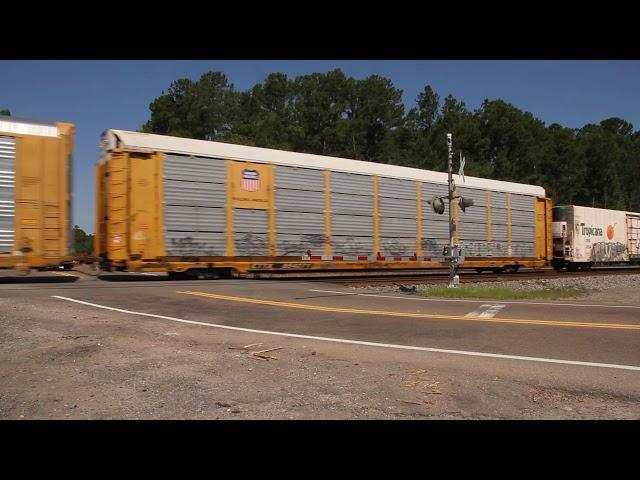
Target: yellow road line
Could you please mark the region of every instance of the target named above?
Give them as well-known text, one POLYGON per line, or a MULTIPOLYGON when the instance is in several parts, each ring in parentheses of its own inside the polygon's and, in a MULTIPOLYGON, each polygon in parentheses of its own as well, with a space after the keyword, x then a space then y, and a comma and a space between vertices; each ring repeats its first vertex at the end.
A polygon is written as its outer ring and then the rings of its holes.
POLYGON ((578 322, 545 320, 502 318, 472 317, 449 315, 402 312, 330 307, 259 299, 189 291, 177 291, 177 293, 221 300, 293 308, 327 312, 390 316, 429 319, 443 319, 500 323, 526 324, 556 326, 615 329, 640 330, 640 324, 629 324, 578 322))

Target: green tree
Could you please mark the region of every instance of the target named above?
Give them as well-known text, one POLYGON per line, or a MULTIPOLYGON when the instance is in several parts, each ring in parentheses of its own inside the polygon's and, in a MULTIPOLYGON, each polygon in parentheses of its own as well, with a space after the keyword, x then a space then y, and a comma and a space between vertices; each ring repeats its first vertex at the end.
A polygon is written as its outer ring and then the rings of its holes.
POLYGON ((390 80, 377 75, 372 75, 361 81, 354 80, 350 82, 351 89, 346 111, 346 117, 349 121, 351 128, 351 134, 355 155, 351 158, 360 158, 366 160, 387 163, 391 161, 394 154, 393 132, 403 125, 404 117, 404 106, 402 102, 402 90, 396 89, 390 80))
MULTIPOLYGON (((294 93, 292 101, 294 129, 294 150, 314 154, 344 156, 345 146, 345 137, 349 132, 341 123, 345 116, 345 110, 348 97, 353 87, 353 81, 347 78, 341 70, 337 69, 326 73, 315 73, 297 77, 294 81, 294 93)), ((356 158, 356 154, 351 154, 348 158, 356 158)))
POLYGON ((78 254, 83 253, 89 254, 89 255, 93 254, 94 246, 94 234, 88 234, 76 224, 73 228, 73 243, 74 253, 78 254))
POLYGON ((257 146, 290 150, 294 148, 294 139, 296 135, 295 126, 293 120, 293 107, 294 85, 285 74, 273 73, 268 76, 263 83, 257 84, 250 91, 239 93, 238 118, 232 133, 236 137, 227 136, 226 138, 236 140, 245 139, 246 143, 257 146))
POLYGON ((144 132, 154 133, 208 140, 220 139, 232 132, 234 121, 237 115, 237 109, 238 97, 224 74, 219 72, 207 72, 196 82, 189 79, 178 79, 171 84, 167 93, 162 95, 150 104, 151 118, 143 127, 144 132))
POLYGON ((578 200, 583 198, 583 187, 586 176, 586 169, 584 153, 581 149, 576 136, 576 130, 563 127, 555 122, 547 128, 547 139, 541 150, 540 169, 543 173, 540 184, 547 190, 547 196, 551 197, 555 205, 566 205, 573 204, 578 200))
POLYGON ((434 124, 439 114, 439 110, 440 98, 438 94, 434 92, 431 86, 427 85, 418 95, 416 101, 416 106, 409 111, 407 118, 407 122, 413 122, 416 129, 426 131, 434 124))
POLYGON ((9 116, 11 116, 11 114, 10 110, 6 109, 2 109, 4 110, 0 110, 0 115, 9 116))
POLYGON ((535 118, 531 113, 522 111, 502 100, 485 100, 477 113, 479 121, 481 135, 486 138, 483 157, 490 167, 488 171, 493 178, 505 180, 519 181, 527 183, 540 181, 542 176, 539 164, 542 146, 546 140, 546 130, 543 122, 535 118))

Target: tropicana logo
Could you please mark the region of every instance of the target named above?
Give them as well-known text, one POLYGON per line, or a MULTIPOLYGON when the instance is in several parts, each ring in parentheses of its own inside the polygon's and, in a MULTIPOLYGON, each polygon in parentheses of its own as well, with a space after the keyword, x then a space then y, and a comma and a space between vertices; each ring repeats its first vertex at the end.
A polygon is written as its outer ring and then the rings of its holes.
POLYGON ((582 235, 591 236, 603 236, 603 229, 601 228, 591 226, 589 227, 582 225, 582 235))

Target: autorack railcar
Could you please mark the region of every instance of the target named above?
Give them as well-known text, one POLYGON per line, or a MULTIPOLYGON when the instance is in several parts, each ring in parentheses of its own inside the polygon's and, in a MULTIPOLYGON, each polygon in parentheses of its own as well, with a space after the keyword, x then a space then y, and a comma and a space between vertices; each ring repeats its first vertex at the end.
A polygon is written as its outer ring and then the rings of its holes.
MULTIPOLYGON (((106 130, 101 138, 101 153, 96 170, 97 215, 95 250, 107 270, 166 271, 173 275, 192 273, 267 272, 317 270, 444 268, 443 247, 449 243, 448 211, 436 215, 430 204, 431 197, 447 195, 447 174, 399 166, 239 145, 118 130, 106 130)), ((465 246, 466 260, 463 267, 481 270, 545 266, 552 259, 551 202, 539 186, 454 175, 459 193, 475 202, 464 212, 454 203, 453 214, 458 224, 456 239, 465 246)))

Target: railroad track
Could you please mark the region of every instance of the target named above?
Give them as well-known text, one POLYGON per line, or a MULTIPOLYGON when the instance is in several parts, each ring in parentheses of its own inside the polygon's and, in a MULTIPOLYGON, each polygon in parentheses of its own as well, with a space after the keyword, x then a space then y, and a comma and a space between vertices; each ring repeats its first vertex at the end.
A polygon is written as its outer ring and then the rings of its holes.
MULTIPOLYGON (((252 278, 290 281, 323 282, 338 284, 346 286, 368 286, 401 284, 408 285, 431 284, 448 284, 448 270, 438 270, 401 272, 361 272, 357 274, 350 272, 319 272, 315 274, 306 273, 302 274, 261 274, 252 278)), ((565 278, 569 279, 584 276, 640 274, 640 267, 604 267, 587 271, 569 272, 555 272, 552 268, 529 269, 521 270, 516 273, 478 273, 473 270, 459 270, 460 283, 470 283, 565 278)))
MULTIPOLYGON (((589 271, 569 272, 556 272, 551 269, 546 270, 526 271, 515 273, 481 274, 471 271, 459 271, 460 283, 474 283, 531 280, 564 278, 568 279, 586 276, 621 275, 640 274, 640 268, 627 268, 611 268, 593 269, 589 271)), ((448 272, 428 275, 419 275, 388 277, 372 277, 353 279, 330 279, 331 283, 338 283, 345 286, 380 286, 398 284, 408 285, 439 284, 448 284, 448 272)))

